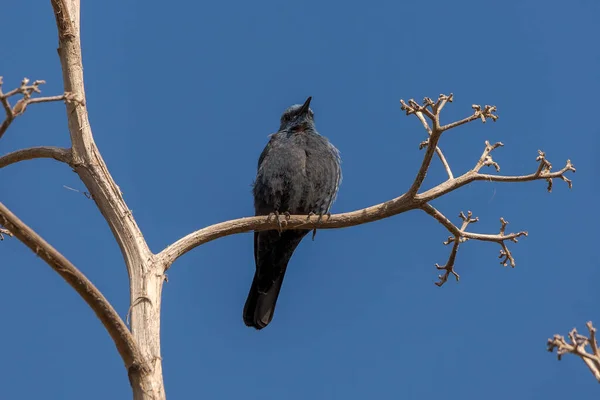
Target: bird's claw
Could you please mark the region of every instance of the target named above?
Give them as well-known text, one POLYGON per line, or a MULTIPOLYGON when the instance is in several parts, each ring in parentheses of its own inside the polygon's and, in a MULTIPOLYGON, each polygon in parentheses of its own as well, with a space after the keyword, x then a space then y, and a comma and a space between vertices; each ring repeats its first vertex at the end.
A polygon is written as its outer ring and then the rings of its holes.
POLYGON ((277 222, 278 230, 280 237, 283 230, 283 227, 287 226, 287 222, 291 219, 291 214, 287 211, 282 214, 281 214, 277 211, 270 213, 267 217, 267 221, 270 222, 271 218, 271 217, 275 217, 277 222), (284 217, 283 221, 279 218, 283 215, 284 217))
MULTIPOLYGON (((323 215, 325 215, 327 216, 327 220, 329 220, 331 216, 331 214, 332 213, 328 212, 324 214, 322 213, 318 214, 317 222, 321 222, 323 217, 323 215)), ((317 229, 315 228, 313 229, 312 240, 314 241, 316 235, 317 229)), ((309 214, 308 218, 309 220, 312 215, 316 215, 316 214, 312 212, 310 213, 309 214)))

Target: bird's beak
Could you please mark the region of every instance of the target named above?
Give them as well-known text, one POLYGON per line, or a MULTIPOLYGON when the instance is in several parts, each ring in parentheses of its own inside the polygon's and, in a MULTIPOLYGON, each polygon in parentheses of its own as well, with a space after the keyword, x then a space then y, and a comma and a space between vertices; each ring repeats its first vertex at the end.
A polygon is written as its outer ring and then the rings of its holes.
POLYGON ((302 106, 300 110, 297 115, 303 115, 307 113, 308 113, 310 103, 312 99, 312 96, 309 96, 305 102, 302 106))

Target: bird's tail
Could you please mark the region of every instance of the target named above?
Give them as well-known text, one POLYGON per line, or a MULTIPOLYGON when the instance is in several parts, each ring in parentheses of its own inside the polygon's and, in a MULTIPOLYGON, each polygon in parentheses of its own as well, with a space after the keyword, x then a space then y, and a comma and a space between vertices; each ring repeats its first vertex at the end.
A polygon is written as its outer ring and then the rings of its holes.
POLYGON ((293 252, 303 238, 309 231, 301 230, 284 231, 281 235, 276 231, 266 231, 255 234, 255 252, 256 270, 250 290, 244 307, 243 318, 246 325, 260 330, 267 326, 271 321, 273 317, 277 300, 280 292, 289 260, 293 252))
POLYGON ((245 324, 250 327, 253 327, 259 330, 267 326, 273 318, 275 307, 283 281, 285 272, 284 270, 278 280, 274 282, 270 288, 265 292, 259 291, 259 284, 258 270, 255 274, 244 308, 243 316, 245 324))

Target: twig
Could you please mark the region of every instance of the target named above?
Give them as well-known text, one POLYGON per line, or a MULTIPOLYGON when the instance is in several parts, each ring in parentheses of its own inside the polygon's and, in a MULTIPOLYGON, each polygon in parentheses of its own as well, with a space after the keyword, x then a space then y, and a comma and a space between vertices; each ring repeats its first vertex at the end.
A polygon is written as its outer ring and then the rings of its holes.
POLYGON ((457 253, 459 246, 459 240, 455 240, 448 260, 446 264, 441 266, 436 263, 435 266, 437 270, 442 270, 446 271, 441 275, 437 275, 439 280, 434 284, 439 287, 440 287, 447 281, 450 274, 454 275, 457 282, 461 279, 460 278, 459 274, 454 270, 454 266, 457 253))
POLYGON ((8 229, 0 228, 0 241, 3 240, 4 240, 4 235, 6 235, 10 237, 14 236, 8 229))
POLYGON ((0 127, 0 139, 2 137, 15 118, 23 114, 29 104, 69 100, 69 101, 74 99, 68 92, 57 96, 32 98, 32 94, 41 92, 39 86, 46 83, 42 80, 36 80, 30 86, 28 77, 23 79, 19 87, 10 91, 5 94, 2 91, 3 78, 0 75, 0 102, 5 111, 6 116, 0 127), (16 95, 22 95, 21 99, 17 101, 14 107, 11 106, 9 98, 16 95))
POLYGON ((577 172, 570 160, 567 160, 565 167, 558 171, 554 172, 541 172, 537 171, 531 174, 518 176, 508 176, 485 174, 481 174, 474 170, 469 171, 453 180, 449 180, 440 184, 435 187, 417 195, 415 198, 418 201, 430 201, 446 194, 470 183, 476 181, 499 182, 524 182, 538 180, 545 180, 549 182, 549 191, 551 188, 551 183, 553 179, 558 178, 566 182, 569 188, 572 188, 572 182, 564 174, 567 172, 577 172))
POLYGON ((0 169, 12 164, 22 161, 40 158, 51 158, 57 161, 69 164, 72 162, 70 149, 50 146, 42 146, 38 147, 34 147, 15 151, 0 157, 0 169))
POLYGON ((112 338, 127 368, 141 362, 142 358, 131 334, 122 320, 109 302, 84 274, 79 271, 72 263, 28 226, 12 213, 4 204, 0 203, 0 223, 12 233, 50 266, 77 292, 96 314, 112 338))
POLYGON ((575 328, 568 334, 569 338, 568 343, 563 336, 556 334, 552 338, 547 341, 548 351, 553 352, 556 348, 558 359, 561 360, 563 355, 569 353, 581 358, 588 367, 598 382, 600 383, 600 353, 596 337, 596 329, 590 321, 585 324, 590 334, 589 338, 579 334, 575 328), (587 352, 586 346, 591 348, 591 353, 587 352))
POLYGON ((454 179, 454 176, 448 163, 439 146, 436 146, 436 153, 438 156, 441 162, 444 167, 449 179, 450 180, 454 179))
POLYGON ((429 138, 425 141, 421 143, 420 148, 427 147, 427 150, 420 168, 414 181, 407 193, 410 196, 416 196, 424 180, 432 159, 434 152, 438 153, 449 177, 449 181, 453 180, 453 175, 447 162, 437 146, 443 132, 472 121, 478 119, 485 123, 487 118, 491 118, 493 121, 497 121, 496 107, 487 105, 483 109, 478 105, 473 105, 474 113, 470 116, 454 123, 443 126, 440 125, 440 115, 441 111, 447 102, 453 102, 453 94, 448 95, 440 94, 435 104, 431 98, 425 97, 423 101, 423 105, 419 105, 416 101, 410 99, 407 104, 404 100, 400 100, 402 110, 406 111, 407 116, 413 114, 417 116, 429 134, 429 138), (432 121, 432 127, 430 128, 423 115, 427 116, 432 121))
POLYGON ((498 142, 492 145, 491 145, 489 141, 485 140, 485 148, 482 155, 473 169, 473 171, 478 172, 484 166, 493 166, 498 173, 501 170, 499 164, 494 161, 490 153, 497 148, 504 146, 502 142, 498 142))
MULTIPOLYGON (((438 145, 435 150, 445 169, 449 179, 454 179, 454 177, 450 167, 442 151, 438 145)), ((421 122, 428 133, 431 137, 432 131, 424 117, 422 111, 416 111, 415 114, 421 122)), ((421 143, 420 150, 429 142, 427 141, 421 143)), ((440 111, 443 106, 439 107, 440 111)))
POLYGON ((472 109, 475 110, 474 114, 462 120, 451 123, 441 127, 441 130, 444 131, 452 129, 472 121, 479 119, 485 124, 487 118, 491 119, 495 122, 499 117, 495 113, 497 110, 496 106, 485 105, 483 110, 480 105, 472 105, 472 109))

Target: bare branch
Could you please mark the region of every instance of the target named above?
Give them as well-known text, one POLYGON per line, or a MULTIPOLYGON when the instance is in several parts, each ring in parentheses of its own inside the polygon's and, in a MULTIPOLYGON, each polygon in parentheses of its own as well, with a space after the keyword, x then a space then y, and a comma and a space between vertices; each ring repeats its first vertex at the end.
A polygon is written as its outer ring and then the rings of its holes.
MULTIPOLYGON (((567 172, 577 172, 570 160, 567 160, 565 166, 560 170, 555 172, 543 171, 537 171, 531 174, 518 176, 508 176, 485 174, 481 174, 474 170, 469 171, 453 180, 446 181, 414 197, 417 201, 428 202, 475 181, 502 182, 524 182, 538 180, 546 180, 552 183, 552 179, 559 178, 566 182, 571 189, 572 183, 564 174, 567 172)), ((495 166, 493 159, 491 165, 495 166)), ((551 184, 549 184, 549 190, 551 190, 551 184)), ((491 147, 498 145, 497 143, 491 147)))
POLYGON ((495 167, 496 171, 499 172, 500 171, 500 167, 498 163, 494 162, 490 153, 497 148, 504 146, 502 142, 498 142, 492 145, 486 139, 485 144, 485 148, 483 153, 476 165, 473 169, 473 171, 478 172, 484 166, 491 166, 495 167))
POLYGON ((479 119, 485 124, 487 118, 491 119, 495 122, 499 117, 495 114, 496 110, 496 106, 485 105, 484 109, 482 110, 480 105, 472 105, 472 107, 475 111, 473 115, 456 122, 451 123, 440 128, 443 131, 449 130, 472 121, 479 119))
MULTIPOLYGON (((496 120, 495 107, 485 106, 483 110, 478 106, 473 106, 476 112, 466 119, 441 127, 439 123, 439 113, 446 103, 452 101, 453 94, 446 96, 441 94, 435 103, 429 98, 425 98, 422 106, 411 99, 408 103, 400 101, 407 115, 416 114, 431 137, 421 145, 427 148, 420 170, 411 188, 407 193, 386 202, 363 209, 331 216, 318 222, 316 218, 294 215, 279 223, 271 221, 264 217, 247 217, 219 223, 193 232, 173 243, 156 255, 158 261, 166 270, 179 257, 198 246, 221 237, 246 232, 278 229, 279 225, 283 225, 283 229, 333 229, 354 226, 390 217, 413 209, 423 209, 445 226, 454 237, 459 237, 461 243, 469 239, 499 243, 502 247, 503 262, 515 262, 510 253, 503 243, 507 240, 515 241, 517 237, 526 235, 526 231, 505 235, 503 231, 499 234, 482 234, 466 232, 466 225, 460 229, 427 203, 474 181, 522 182, 535 180, 560 178, 570 183, 563 175, 568 171, 576 172, 569 160, 562 170, 552 173, 546 170, 523 176, 504 176, 481 174, 477 171, 484 166, 493 166, 499 171, 499 165, 491 158, 490 153, 503 144, 499 142, 493 145, 486 141, 486 147, 474 169, 456 178, 451 178, 429 190, 419 194, 411 192, 421 185, 427 171, 436 148, 429 145, 437 143, 442 132, 473 120, 490 118, 496 120), (431 129, 423 116, 429 117, 433 124, 431 129)), ((443 269, 454 264, 452 259, 443 269)), ((448 243, 454 242, 451 237, 448 243)))
POLYGON ((472 115, 462 120, 443 126, 440 125, 440 115, 441 111, 447 102, 453 102, 453 94, 448 95, 440 94, 435 104, 431 98, 425 97, 423 101, 423 105, 419 105, 416 101, 410 99, 407 104, 404 100, 400 100, 402 110, 406 111, 406 115, 413 114, 417 116, 429 134, 429 138, 425 141, 421 143, 420 148, 427 147, 428 149, 425 154, 420 168, 414 181, 407 193, 410 196, 416 196, 424 180, 432 159, 434 151, 437 153, 445 168, 450 180, 454 179, 450 168, 441 151, 437 145, 443 132, 478 119, 485 123, 487 118, 491 118, 493 121, 497 121, 496 107, 487 105, 483 109, 478 105, 471 106, 475 111, 472 115), (430 128, 423 115, 427 116, 432 121, 432 127, 430 128))
POLYGON ((502 218, 500 219, 501 223, 500 233, 496 235, 471 233, 465 230, 470 224, 478 222, 478 218, 472 218, 472 212, 469 210, 466 216, 461 210, 459 216, 462 221, 460 229, 455 225, 445 216, 434 207, 425 202, 420 208, 439 222, 452 234, 444 244, 447 245, 453 242, 453 247, 450 254, 448 262, 442 266, 435 264, 437 270, 445 270, 444 275, 438 275, 439 281, 435 284, 440 287, 446 282, 450 274, 454 275, 458 282, 459 276, 454 270, 456 255, 460 244, 470 239, 475 240, 493 242, 497 243, 501 246, 500 255, 503 259, 501 262, 505 267, 509 261, 511 266, 515 267, 515 261, 507 247, 505 241, 509 240, 516 243, 519 236, 527 236, 527 232, 523 231, 506 235, 505 228, 508 223, 502 218))
POLYGON ((556 348, 559 361, 564 354, 569 353, 581 358, 588 367, 598 382, 600 382, 600 354, 596 337, 596 329, 590 320, 586 325, 590 334, 590 338, 579 334, 575 328, 569 333, 569 339, 568 343, 562 335, 555 334, 553 338, 547 340, 548 351, 553 352, 556 348), (592 352, 590 353, 586 350, 587 345, 591 348, 592 352))
POLYGON ((42 80, 36 80, 33 84, 29 85, 29 79, 25 77, 22 81, 20 87, 12 90, 5 94, 2 91, 2 87, 3 81, 1 76, 0 79, 0 102, 5 111, 6 116, 4 121, 0 125, 0 138, 1 138, 15 118, 23 114, 29 104, 69 100, 73 100, 72 96, 68 93, 64 93, 63 95, 47 97, 32 98, 32 94, 41 92, 39 86, 46 83, 42 80), (14 107, 11 106, 9 98, 16 95, 22 95, 21 99, 17 101, 14 107))
POLYGON ((132 365, 141 363, 142 358, 131 334, 122 320, 109 302, 95 286, 73 264, 10 211, 0 202, 0 224, 6 228, 57 272, 83 299, 91 308, 100 320, 112 338, 128 370, 132 365))
POLYGON ((444 167, 449 179, 450 180, 454 179, 454 176, 448 163, 439 146, 438 147, 437 145, 435 150, 441 162, 444 167))
POLYGON ((408 196, 413 197, 417 194, 424 180, 433 156, 436 151, 439 140, 443 131, 440 130, 439 119, 439 115, 428 109, 434 104, 431 99, 426 97, 423 102, 423 107, 411 98, 407 105, 402 98, 400 101, 401 105, 401 109, 406 111, 406 115, 415 114, 420 120, 424 121, 422 114, 424 114, 432 121, 432 127, 430 130, 428 124, 425 125, 429 135, 428 139, 420 144, 420 149, 426 147, 426 151, 421 165, 413 183, 407 193, 408 196))
MULTIPOLYGON (((449 165, 439 146, 436 146, 435 150, 446 171, 448 175, 448 179, 454 179, 453 174, 449 165)), ((418 111, 414 113, 419 119, 428 133, 431 137, 432 131, 424 117, 422 111, 418 111)), ((421 149, 427 145, 428 141, 421 142, 420 149, 421 149)), ((439 108, 440 110, 443 106, 439 108)), ((444 103, 445 105, 445 100, 444 103)))
POLYGON ((432 133, 432 131, 429 125, 425 119, 422 112, 421 111, 417 111, 413 113, 416 115, 423 125, 425 129, 428 133, 430 136, 432 133))
POLYGON ((569 188, 572 188, 572 181, 564 176, 565 172, 569 171, 573 172, 577 171, 569 159, 560 171, 552 172, 547 171, 540 173, 537 172, 532 174, 520 176, 504 176, 484 174, 478 174, 471 180, 481 180, 499 182, 524 182, 542 179, 548 180, 548 192, 551 192, 552 188, 552 179, 559 178, 566 182, 569 188))
POLYGON ((191 233, 168 246, 156 256, 159 262, 167 268, 179 257, 198 246, 222 237, 247 232, 279 229, 280 225, 282 230, 291 229, 333 229, 354 226, 383 219, 416 208, 417 204, 404 194, 392 200, 363 209, 341 214, 333 214, 318 221, 318 216, 297 215, 281 216, 279 221, 275 218, 270 218, 263 216, 241 218, 212 225, 191 233))
POLYGON ((68 164, 72 162, 70 149, 50 146, 41 146, 39 147, 34 147, 15 151, 0 157, 0 169, 12 164, 22 161, 40 158, 49 158, 68 164))
POLYGON ((435 266, 437 270, 442 270, 446 271, 441 275, 437 275, 439 280, 434 284, 440 288, 449 278, 450 274, 454 275, 457 282, 460 280, 460 276, 454 269, 455 261, 457 253, 459 246, 459 240, 455 240, 453 244, 452 250, 451 250, 449 258, 446 264, 441 266, 436 263, 435 266))

